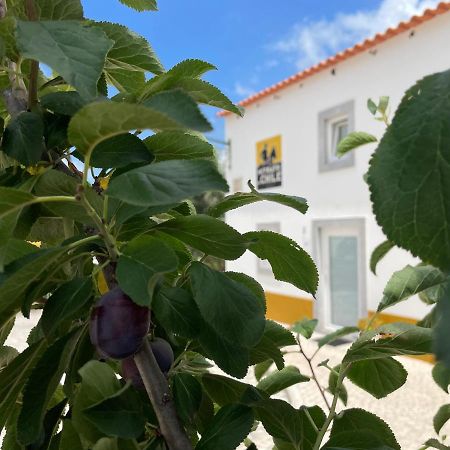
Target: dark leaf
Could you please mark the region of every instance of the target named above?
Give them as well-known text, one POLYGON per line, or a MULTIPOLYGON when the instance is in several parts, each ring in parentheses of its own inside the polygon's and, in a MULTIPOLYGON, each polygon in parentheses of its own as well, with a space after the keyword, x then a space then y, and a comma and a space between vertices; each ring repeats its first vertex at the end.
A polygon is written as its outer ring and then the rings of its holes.
POLYGON ((233 228, 219 220, 205 215, 196 215, 192 216, 181 217, 167 221, 161 224, 158 229, 173 236, 187 244, 209 255, 228 260, 234 260, 242 256, 246 249, 246 240, 233 228))
POLYGON ((25 166, 30 166, 40 161, 45 150, 43 135, 44 133, 44 124, 41 116, 34 112, 25 111, 18 115, 11 120, 4 131, 2 143, 2 150, 9 156, 15 159, 25 166))
POLYGON ((197 379, 190 375, 185 373, 176 373, 173 378, 173 391, 174 399, 177 411, 184 423, 188 424, 193 422, 194 418, 200 407, 202 396, 202 388, 197 379))
POLYGON ((269 261, 276 279, 281 281, 285 281, 309 293, 313 294, 317 291, 318 277, 316 266, 311 258, 300 246, 290 239, 286 237, 276 233, 268 231, 248 232, 243 236, 252 242, 249 245, 249 250, 256 254, 260 259, 269 261))
POLYGON ((120 287, 138 304, 142 306, 150 306, 152 301, 154 288, 162 276, 166 273, 176 270, 178 265, 178 259, 174 251, 162 241, 156 238, 144 235, 136 238, 129 242, 123 250, 117 264, 116 275, 120 287))
POLYGON ((388 240, 386 240, 377 246, 373 251, 371 255, 370 262, 370 268, 373 274, 376 275, 376 268, 381 259, 383 259, 390 250, 395 247, 395 244, 394 244, 388 240))
POLYGON ((244 405, 228 405, 221 408, 215 416, 206 432, 203 433, 201 438, 196 447, 197 450, 233 450, 243 441, 250 431, 253 425, 254 417, 252 409, 244 405))
POLYGON ((46 64, 61 75, 69 83, 77 89, 81 97, 89 99, 97 96, 97 83, 102 72, 106 55, 111 48, 113 43, 101 30, 78 21, 44 21, 40 22, 26 21, 17 21, 17 43, 24 57, 37 60, 46 64))

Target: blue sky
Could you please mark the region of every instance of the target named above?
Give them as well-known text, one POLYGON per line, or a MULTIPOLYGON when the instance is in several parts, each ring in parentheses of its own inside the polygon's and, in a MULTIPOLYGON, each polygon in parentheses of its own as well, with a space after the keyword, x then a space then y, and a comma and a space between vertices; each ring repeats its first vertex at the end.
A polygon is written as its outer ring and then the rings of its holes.
MULTIPOLYGON (((169 68, 185 58, 199 58, 215 64, 219 70, 209 74, 206 79, 221 88, 232 100, 237 101, 370 36, 437 4, 438 0, 278 0, 159 0, 159 12, 138 13, 120 4, 118 0, 84 0, 85 17, 122 23, 147 38, 165 66, 169 68)), ((215 111, 208 108, 206 112, 216 129, 211 136, 219 139, 223 138, 223 121, 215 116, 215 111)))

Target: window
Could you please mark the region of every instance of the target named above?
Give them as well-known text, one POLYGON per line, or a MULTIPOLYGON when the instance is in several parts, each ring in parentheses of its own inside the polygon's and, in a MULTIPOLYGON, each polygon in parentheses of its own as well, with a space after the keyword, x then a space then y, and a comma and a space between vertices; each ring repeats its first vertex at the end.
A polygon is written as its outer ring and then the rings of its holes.
MULTIPOLYGON (((257 270, 258 274, 265 275, 273 275, 272 269, 270 263, 266 260, 260 260, 258 257, 257 262, 257 270)), ((259 231, 270 231, 280 233, 280 222, 273 222, 271 223, 261 223, 257 225, 256 229, 259 231)))
POLYGON ((339 142, 349 133, 354 129, 354 102, 352 101, 319 113, 319 171, 322 172, 347 167, 354 165, 354 155, 352 151, 340 159, 337 157, 336 153, 339 142))

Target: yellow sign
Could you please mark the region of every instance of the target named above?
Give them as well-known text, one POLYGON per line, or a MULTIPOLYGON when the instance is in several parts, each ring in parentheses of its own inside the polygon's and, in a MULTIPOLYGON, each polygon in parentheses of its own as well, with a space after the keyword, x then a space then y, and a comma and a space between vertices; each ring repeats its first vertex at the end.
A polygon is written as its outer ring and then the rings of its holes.
POLYGON ((280 186, 282 185, 282 154, 281 135, 277 135, 277 136, 257 142, 256 147, 257 179, 257 185, 258 189, 280 186))

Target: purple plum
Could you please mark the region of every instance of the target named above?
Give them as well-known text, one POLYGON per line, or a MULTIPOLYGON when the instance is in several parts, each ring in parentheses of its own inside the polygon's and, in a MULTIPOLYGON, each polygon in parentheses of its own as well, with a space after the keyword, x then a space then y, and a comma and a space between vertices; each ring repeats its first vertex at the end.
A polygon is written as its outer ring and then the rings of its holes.
POLYGON ((146 307, 139 306, 117 286, 105 294, 99 299, 92 312, 90 320, 90 336, 92 344, 96 347, 101 356, 117 359, 124 359, 136 353, 141 346, 143 340, 148 333, 150 324, 150 310, 146 307))

